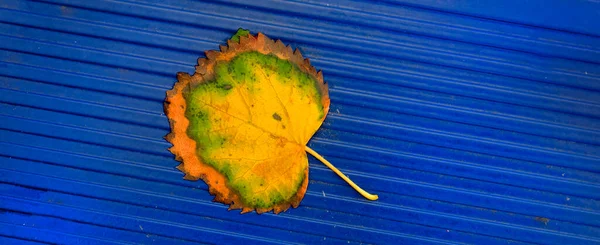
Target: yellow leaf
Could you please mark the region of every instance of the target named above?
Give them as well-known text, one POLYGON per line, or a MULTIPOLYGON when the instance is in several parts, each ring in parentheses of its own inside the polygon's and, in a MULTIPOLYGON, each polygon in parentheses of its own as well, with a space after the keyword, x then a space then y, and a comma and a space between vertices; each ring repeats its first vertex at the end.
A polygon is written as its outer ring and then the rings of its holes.
MULTIPOLYGON (((210 193, 215 196, 215 200, 230 205, 230 209, 242 209, 242 213, 255 210, 259 213, 271 211, 278 213, 292 206, 297 207, 305 194, 308 183, 308 163, 306 151, 316 154, 305 145, 320 126, 328 112, 330 103, 327 86, 324 82, 321 72, 317 72, 308 59, 304 59, 298 50, 294 51, 280 41, 275 42, 260 33, 256 35, 237 35, 233 37, 239 41, 228 40, 228 46, 221 46, 221 51, 207 51, 205 59, 200 59, 194 75, 179 72, 173 89, 167 92, 165 111, 171 123, 172 132, 165 138, 174 145, 170 150, 182 164, 177 168, 185 173, 185 178, 191 180, 203 179, 208 185, 210 193)), ((349 181, 342 173, 336 170, 339 175, 349 181)))

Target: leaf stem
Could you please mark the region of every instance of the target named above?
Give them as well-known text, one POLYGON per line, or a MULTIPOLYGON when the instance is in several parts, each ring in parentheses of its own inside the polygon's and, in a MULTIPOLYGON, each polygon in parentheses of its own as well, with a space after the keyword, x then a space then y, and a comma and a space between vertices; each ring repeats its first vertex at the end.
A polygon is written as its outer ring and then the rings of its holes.
POLYGON ((376 200, 378 199, 378 195, 374 195, 367 192, 361 188, 357 185, 344 174, 319 154, 307 146, 305 146, 305 150, 324 164, 332 170, 358 192, 364 197, 369 200, 376 200))

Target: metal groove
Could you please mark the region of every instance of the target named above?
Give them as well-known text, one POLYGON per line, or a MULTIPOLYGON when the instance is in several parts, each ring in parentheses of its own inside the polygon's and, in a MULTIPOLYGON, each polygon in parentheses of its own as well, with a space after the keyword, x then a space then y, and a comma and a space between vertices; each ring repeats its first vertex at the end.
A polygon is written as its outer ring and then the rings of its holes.
MULTIPOLYGON (((156 7, 159 8, 165 8, 175 12, 182 13, 191 14, 192 12, 185 10, 174 9, 166 7, 156 7)), ((285 29, 286 28, 294 29, 294 32, 299 33, 297 34, 304 33, 309 34, 308 31, 300 31, 300 27, 287 27, 286 25, 285 29)), ((372 52, 381 53, 381 55, 385 55, 388 56, 392 54, 391 52, 382 53, 376 50, 368 49, 369 51, 364 52, 372 52)), ((373 45, 363 44, 359 46, 352 46, 353 48, 357 48, 359 49, 368 47, 373 45)), ((267 23, 270 25, 281 27, 283 23, 267 23)), ((234 19, 238 19, 237 17, 227 16, 223 17, 229 20, 234 19)), ((352 40, 341 36, 336 37, 341 40, 352 40)), ((129 3, 133 5, 137 5, 140 9, 141 8, 145 7, 139 4, 129 3)), ((437 54, 441 54, 449 51, 440 50, 441 53, 435 53, 437 54)), ((214 16, 217 14, 205 14, 205 16, 214 16)), ((389 46, 388 49, 395 50, 394 46, 389 46)), ((249 21, 255 23, 262 23, 264 22, 258 21, 249 21)), ((318 40, 321 42, 329 38, 323 38, 318 40)), ((372 43, 368 40, 363 40, 363 42, 372 43)), ((387 42, 387 40, 377 40, 383 42, 387 42)), ((242 20, 248 23, 250 22, 247 20, 242 20)), ((425 49, 430 49, 427 47, 421 47, 425 49)), ((138 17, 137 15, 133 15, 131 16, 138 17)), ((358 38, 362 38, 363 37, 355 36, 358 38)), ((383 46, 382 44, 378 44, 376 45, 383 46)), ((572 75, 577 76, 576 73, 572 75)), ((70 6, 76 6, 75 4, 70 6)), ((105 8, 103 11, 107 11, 105 8)), ((212 23, 218 23, 217 21, 212 23)), ((401 45, 407 45, 406 43, 401 45)), ((155 16, 151 18, 156 18, 155 16)), ((461 57, 456 57, 459 59, 461 57)), ((222 16, 216 15, 220 17, 222 16)), ((523 74, 525 73, 520 73, 523 74)), ((502 74, 505 75, 507 74, 502 74)))
POLYGON ((534 0, 525 2, 514 0, 467 1, 407 0, 388 1, 340 0, 322 2, 311 0, 268 1, 116 0, 87 1, 66 0, 4 0, 0 5, 0 200, 0 243, 119 244, 224 243, 349 244, 600 244, 600 25, 589 21, 600 17, 595 11, 600 5, 592 1, 534 0), (192 73, 201 51, 218 48, 239 26, 263 33, 298 48, 323 73, 330 89, 330 113, 309 144, 362 187, 381 196, 375 203, 364 200, 328 169, 309 156, 309 187, 300 207, 278 214, 240 215, 213 201, 205 183, 185 181, 163 137, 171 130, 162 105, 166 91, 172 87, 177 71, 192 73))
MULTIPOLYGON (((354 48, 364 48, 370 46, 368 45, 363 45, 365 44, 358 46, 351 46, 354 48)), ((190 13, 185 11, 180 10, 171 10, 174 11, 183 12, 190 13)), ((134 4, 141 8, 145 7, 138 4, 134 4)), ((374 52, 372 51, 378 52, 374 50, 370 50, 365 52, 374 52)), ((384 55, 388 55, 393 54, 388 52, 388 53, 385 54, 381 53, 384 55)), ((212 16, 216 14, 214 14, 209 14, 206 16, 212 16)), ((67 6, 75 6, 71 4, 72 5, 67 4, 67 6)), ((103 9, 103 11, 108 11, 108 9, 103 9)), ((300 31, 296 30, 295 32, 301 33, 300 31)), ((136 17, 138 17, 139 16, 133 15, 131 16, 136 17)), ((269 25, 273 25, 273 23, 269 23, 269 25)), ((321 41, 325 40, 327 39, 320 39, 321 41)), ((387 47, 389 48, 394 49, 393 47, 387 47)), ((524 73, 519 73, 522 74, 526 74, 524 73)), ((155 18, 157 17, 153 17, 151 18, 155 18)), ((230 19, 229 17, 226 19, 230 19)), ((214 22, 212 23, 216 23, 218 22, 214 22)), ((501 75, 505 75, 507 74, 503 74, 501 75)), ((131 13, 126 13, 129 14, 131 13)), ((132 4, 131 2, 130 4, 132 4)), ((522 76, 521 74, 520 76, 522 76)))
POLYGON ((318 193, 317 196, 319 196, 318 193))

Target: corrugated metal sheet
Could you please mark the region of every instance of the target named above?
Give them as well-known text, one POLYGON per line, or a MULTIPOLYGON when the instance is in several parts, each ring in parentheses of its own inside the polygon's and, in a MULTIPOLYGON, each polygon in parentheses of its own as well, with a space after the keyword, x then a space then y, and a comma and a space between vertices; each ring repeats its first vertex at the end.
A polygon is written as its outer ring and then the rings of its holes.
POLYGON ((29 1, 0 0, 0 214, 0 243, 124 244, 139 243, 176 244, 253 242, 266 243, 537 244, 600 244, 600 18, 600 2, 580 0, 501 0, 479 1, 453 0, 403 0, 374 3, 356 0, 316 1, 262 1, 200 2, 188 0, 92 1, 65 0, 29 1), (310 144, 366 189, 380 195, 380 201, 367 202, 324 166, 311 158, 309 190, 300 207, 281 214, 241 215, 212 200, 204 183, 184 181, 163 137, 170 129, 161 104, 178 71, 192 72, 197 58, 225 41, 240 26, 299 47, 318 69, 322 69, 331 89, 332 105, 330 115, 310 144))

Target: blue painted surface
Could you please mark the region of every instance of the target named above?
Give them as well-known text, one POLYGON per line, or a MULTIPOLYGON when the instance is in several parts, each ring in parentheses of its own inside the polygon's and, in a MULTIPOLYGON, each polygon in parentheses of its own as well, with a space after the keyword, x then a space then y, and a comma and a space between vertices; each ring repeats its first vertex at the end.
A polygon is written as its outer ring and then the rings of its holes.
POLYGON ((209 2, 164 0, 90 1, 63 0, 33 1, 0 0, 0 244, 195 244, 199 243, 468 244, 600 244, 600 21, 600 2, 579 0, 521 1, 404 0, 380 2, 338 0, 325 3, 318 1, 253 1, 209 2), (213 202, 204 183, 184 181, 163 137, 170 129, 162 107, 165 91, 171 88, 177 71, 191 72, 204 50, 217 49, 239 26, 261 32, 300 49, 323 74, 329 84, 332 104, 329 116, 310 144, 360 185, 381 197, 374 203, 363 199, 327 168, 311 158, 309 189, 300 207, 281 214, 244 215, 213 202))

